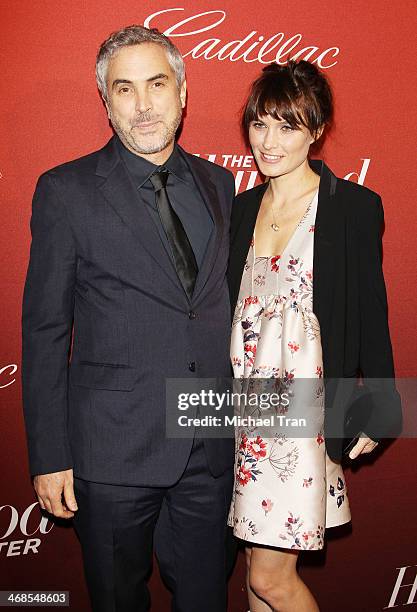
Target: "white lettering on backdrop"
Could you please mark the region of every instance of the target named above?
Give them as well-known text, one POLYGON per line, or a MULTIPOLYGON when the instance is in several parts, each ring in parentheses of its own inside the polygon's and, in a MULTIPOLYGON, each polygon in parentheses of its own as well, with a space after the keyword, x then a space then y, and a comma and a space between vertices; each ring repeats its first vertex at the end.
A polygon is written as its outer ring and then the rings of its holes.
MULTIPOLYGON (((303 35, 299 33, 289 36, 282 32, 276 33, 269 37, 259 34, 257 30, 252 30, 247 35, 235 40, 225 41, 216 37, 204 39, 188 50, 183 53, 183 57, 190 56, 194 59, 202 58, 206 60, 216 59, 220 61, 228 60, 234 62, 241 60, 247 63, 256 62, 267 64, 273 63, 284 64, 290 59, 302 59, 311 61, 324 70, 335 66, 337 62, 334 58, 339 54, 340 48, 335 46, 322 49, 314 45, 304 46, 303 35)), ((186 17, 164 29, 163 33, 171 38, 182 38, 195 35, 214 30, 225 21, 227 14, 225 10, 210 10, 186 17)), ((158 11, 148 16, 144 21, 144 26, 148 28, 158 27, 156 18, 164 14, 186 10, 183 8, 171 8, 158 11)))
POLYGON ((28 506, 20 516, 17 508, 11 505, 7 504, 0 507, 0 556, 10 557, 24 555, 31 553, 37 554, 42 541, 40 537, 32 537, 37 535, 42 536, 48 534, 52 529, 54 525, 53 523, 49 526, 47 518, 39 514, 37 509, 33 515, 34 509, 38 506, 38 502, 34 502, 28 506), (12 535, 23 538, 17 540, 9 539, 12 535))
MULTIPOLYGON (((196 156, 205 158, 212 162, 223 166, 235 172, 235 187, 236 193, 248 190, 255 186, 258 175, 253 156, 251 155, 227 154, 218 154, 214 153, 201 155, 197 153, 196 156)), ((351 171, 343 177, 346 180, 351 180, 363 186, 371 162, 371 158, 361 158, 362 165, 359 171, 351 171)))
POLYGON ((16 382, 16 378, 10 379, 16 373, 17 369, 17 364, 9 364, 0 368, 0 389, 5 388, 11 385, 16 382))

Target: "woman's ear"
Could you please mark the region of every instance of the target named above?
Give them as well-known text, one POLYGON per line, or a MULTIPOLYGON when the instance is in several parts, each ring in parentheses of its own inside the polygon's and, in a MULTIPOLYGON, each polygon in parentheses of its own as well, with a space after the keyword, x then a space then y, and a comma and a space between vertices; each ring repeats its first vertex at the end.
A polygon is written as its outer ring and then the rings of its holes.
POLYGON ((312 143, 318 141, 322 135, 325 127, 325 125, 323 125, 316 131, 314 139, 313 138, 312 143))

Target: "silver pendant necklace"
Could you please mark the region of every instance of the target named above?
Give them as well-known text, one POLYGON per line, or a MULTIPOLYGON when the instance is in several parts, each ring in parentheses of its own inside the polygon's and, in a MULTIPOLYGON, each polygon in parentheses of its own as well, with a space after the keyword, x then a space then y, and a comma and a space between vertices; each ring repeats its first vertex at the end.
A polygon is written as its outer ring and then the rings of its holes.
POLYGON ((273 221, 270 226, 274 232, 276 232, 280 230, 279 226, 276 222, 272 200, 271 202, 271 207, 272 217, 273 221))
MULTIPOLYGON (((271 201, 271 209, 272 217, 273 221, 270 226, 274 232, 280 231, 280 227, 276 222, 274 211, 273 203, 271 201)), ((297 225, 297 229, 301 223, 304 219, 308 212, 314 199, 314 196, 313 198, 308 205, 305 211, 297 225)))

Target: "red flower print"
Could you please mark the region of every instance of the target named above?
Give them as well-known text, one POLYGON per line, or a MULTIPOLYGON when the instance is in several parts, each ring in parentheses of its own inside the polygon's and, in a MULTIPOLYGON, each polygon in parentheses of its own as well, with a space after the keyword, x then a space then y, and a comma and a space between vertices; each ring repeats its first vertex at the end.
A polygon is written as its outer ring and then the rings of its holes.
POLYGON ((322 370, 321 366, 317 366, 316 373, 319 378, 322 378, 322 370))
POLYGON ((251 472, 242 465, 240 465, 239 467, 238 465, 237 475, 237 479, 239 483, 243 486, 247 484, 251 478, 251 472))
POLYGON ((258 297, 256 296, 250 296, 246 298, 244 302, 244 306, 247 306, 251 304, 255 304, 258 303, 258 297))
POLYGON ((313 275, 312 276, 312 272, 311 270, 307 270, 305 273, 306 277, 310 280, 311 280, 313 275))
POLYGON ((257 436, 256 440, 249 443, 248 448, 249 452, 257 459, 261 458, 266 456, 266 445, 265 443, 260 436, 257 436))
POLYGON ((324 442, 324 438, 322 434, 320 432, 317 436, 316 441, 319 446, 324 442))
POLYGON ((256 350, 257 348, 255 344, 251 344, 247 343, 244 345, 244 349, 245 353, 252 353, 253 356, 257 355, 256 354, 256 350))
POLYGON ((281 256, 279 255, 272 257, 271 260, 271 270, 274 272, 278 272, 279 270, 279 263, 277 264, 281 256))
POLYGON ((300 519, 300 517, 294 517, 293 513, 291 512, 289 512, 289 516, 290 515, 287 519, 285 526, 288 527, 292 524, 294 524, 294 525, 298 523, 300 519))
POLYGON ((269 499, 267 499, 262 501, 262 508, 264 511, 266 516, 268 512, 270 512, 273 506, 273 502, 269 499))
POLYGON ((248 439, 246 435, 247 434, 242 434, 240 443, 239 448, 241 450, 245 450, 247 446, 248 439))
POLYGON ((292 356, 296 351, 298 351, 300 347, 300 345, 293 341, 289 341, 291 342, 288 342, 288 347, 291 352, 292 356))
POLYGON ((313 223, 311 226, 310 224, 309 232, 314 232, 315 230, 315 226, 313 223))
POLYGON ((303 479, 303 487, 307 488, 312 485, 313 479, 311 476, 307 479, 303 479))

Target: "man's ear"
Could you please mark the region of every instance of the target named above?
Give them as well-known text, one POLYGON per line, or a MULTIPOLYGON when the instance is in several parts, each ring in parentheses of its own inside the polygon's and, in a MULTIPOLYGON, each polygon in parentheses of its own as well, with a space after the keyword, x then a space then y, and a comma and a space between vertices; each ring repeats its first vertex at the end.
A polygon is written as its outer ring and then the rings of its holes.
POLYGON ((186 79, 185 81, 185 78, 180 87, 180 96, 181 104, 182 108, 184 108, 186 104, 187 88, 186 79))
POLYGON ((103 95, 102 98, 102 99, 105 106, 108 118, 110 121, 110 109, 107 101, 103 95))

